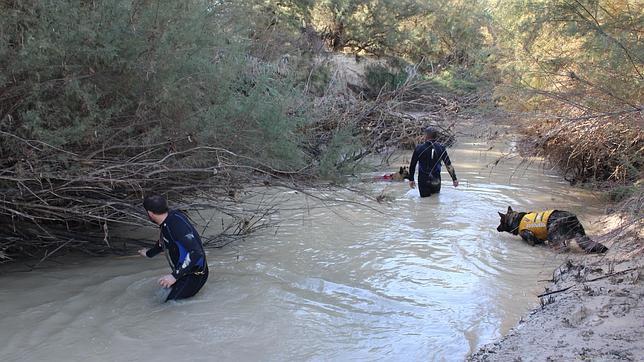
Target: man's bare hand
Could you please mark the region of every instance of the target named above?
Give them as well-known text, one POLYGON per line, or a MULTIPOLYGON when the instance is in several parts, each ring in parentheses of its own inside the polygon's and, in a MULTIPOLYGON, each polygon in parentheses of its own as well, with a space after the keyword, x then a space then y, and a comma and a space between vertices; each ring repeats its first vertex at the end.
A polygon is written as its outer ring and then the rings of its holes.
POLYGON ((413 189, 417 186, 416 185, 415 181, 409 181, 409 187, 413 189))
POLYGON ((144 257, 147 257, 147 254, 146 254, 148 250, 148 248, 138 249, 138 254, 144 257))
POLYGON ((159 284, 164 288, 170 288, 176 281, 175 277, 173 275, 169 274, 162 277, 158 280, 159 284))
POLYGON ((454 187, 458 187, 459 183, 459 181, 457 180, 453 180, 453 185, 454 187))

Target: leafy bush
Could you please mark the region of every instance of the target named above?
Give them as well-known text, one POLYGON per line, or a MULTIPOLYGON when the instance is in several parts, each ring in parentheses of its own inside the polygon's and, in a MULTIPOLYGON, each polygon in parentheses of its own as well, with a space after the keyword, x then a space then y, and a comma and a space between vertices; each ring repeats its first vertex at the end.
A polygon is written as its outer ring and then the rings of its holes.
MULTIPOLYGON (((106 147, 116 142, 128 144, 152 143, 188 136, 203 143, 219 145, 277 167, 300 167, 302 162, 294 132, 303 120, 301 105, 295 103, 303 97, 292 79, 279 73, 272 64, 247 57, 250 42, 222 29, 222 11, 228 11, 215 6, 205 8, 198 2, 176 3, 164 2, 154 5, 124 1, 105 1, 80 6, 64 2, 3 5, 6 15, 0 24, 3 44, 8 44, 0 64, 6 76, 0 86, 10 95, 2 101, 3 128, 26 138, 33 138, 57 147, 87 150, 106 147)), ((3 148, 3 157, 15 150, 3 148)))
POLYGON ((217 207, 229 187, 260 182, 256 174, 294 174, 313 161, 301 146, 304 135, 300 132, 310 108, 305 95, 287 66, 270 57, 262 58, 261 47, 253 47, 253 20, 244 18, 258 10, 249 4, 214 3, 198 1, 172 2, 135 2, 124 0, 85 2, 0 2, 0 95, 0 187, 3 191, 0 209, 0 252, 29 253, 29 246, 47 248, 74 239, 68 246, 110 248, 107 230, 110 223, 145 223, 139 208, 142 193, 153 192, 168 194, 176 200, 192 195, 217 207))
POLYGON ((614 202, 621 202, 637 194, 641 194, 642 192, 641 188, 636 186, 618 186, 613 188, 607 192, 607 196, 609 201, 614 202))
POLYGON ((431 78, 432 81, 441 86, 458 94, 462 94, 478 90, 482 85, 481 81, 458 71, 459 69, 451 68, 440 72, 431 78))
POLYGON ((383 65, 369 65, 366 70, 366 76, 367 84, 373 93, 377 94, 382 90, 393 90, 397 89, 405 83, 409 76, 404 70, 391 70, 390 68, 383 65))

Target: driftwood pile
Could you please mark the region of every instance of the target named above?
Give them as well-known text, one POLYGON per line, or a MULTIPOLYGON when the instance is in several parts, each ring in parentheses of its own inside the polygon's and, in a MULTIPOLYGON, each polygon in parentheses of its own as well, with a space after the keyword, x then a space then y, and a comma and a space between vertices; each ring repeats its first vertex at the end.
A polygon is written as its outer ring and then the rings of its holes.
POLYGON ((91 254, 124 251, 126 243, 137 245, 143 242, 112 234, 115 225, 150 225, 141 203, 143 196, 151 191, 166 194, 172 200, 195 200, 184 205, 194 210, 209 208, 215 209, 226 215, 228 224, 222 227, 224 231, 213 243, 224 242, 221 237, 245 234, 261 226, 260 218, 271 210, 270 206, 256 208, 254 212, 244 212, 232 204, 240 183, 253 177, 253 173, 270 174, 270 169, 256 166, 234 153, 221 148, 196 145, 188 139, 141 146, 120 144, 89 152, 64 150, 42 142, 24 139, 9 132, 0 131, 2 145, 19 151, 11 154, 23 156, 3 158, 0 162, 0 262, 9 260, 13 256, 31 256, 46 257, 63 248, 91 254))
POLYGON ((636 181, 642 178, 642 169, 644 161, 644 133, 641 128, 641 115, 636 115, 618 120, 609 120, 602 118, 540 121, 526 129, 527 140, 531 143, 530 148, 534 148, 537 152, 555 166, 561 170, 565 178, 572 183, 596 181, 602 182, 606 181, 614 183, 627 183, 636 181))
POLYGON ((361 140, 359 149, 350 155, 346 155, 340 163, 356 162, 369 155, 382 153, 401 148, 410 149, 421 141, 423 127, 434 126, 439 132, 438 140, 448 146, 454 145, 455 139, 453 128, 462 103, 458 98, 428 91, 426 82, 414 82, 410 80, 398 89, 380 93, 373 99, 365 99, 362 94, 347 92, 323 98, 317 106, 321 111, 321 116, 305 130, 312 136, 313 142, 307 147, 314 153, 329 142, 339 130, 352 130, 352 135, 361 140))

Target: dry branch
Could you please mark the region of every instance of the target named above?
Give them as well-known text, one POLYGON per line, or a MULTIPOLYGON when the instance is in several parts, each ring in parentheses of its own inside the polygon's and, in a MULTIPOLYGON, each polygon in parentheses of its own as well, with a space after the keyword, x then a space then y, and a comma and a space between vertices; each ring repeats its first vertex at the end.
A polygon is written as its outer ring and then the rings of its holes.
MULTIPOLYGON (((237 207, 239 190, 246 186, 261 185, 271 179, 310 181, 312 164, 297 170, 279 170, 248 156, 220 147, 198 143, 190 138, 171 138, 165 142, 145 144, 134 135, 126 136, 117 133, 101 143, 88 147, 60 147, 21 136, 17 129, 0 129, 0 263, 16 256, 37 256, 45 259, 60 250, 77 250, 93 255, 109 252, 124 252, 128 245, 142 245, 141 241, 118 236, 109 230, 120 225, 141 226, 150 225, 140 204, 143 196, 151 192, 160 193, 194 211, 215 209, 229 220, 219 235, 204 235, 205 244, 212 247, 220 247, 239 239, 251 232, 268 226, 265 221, 275 207, 269 203, 260 203, 247 210, 237 207)), ((422 127, 432 124, 439 129, 441 141, 450 146, 454 141, 452 126, 463 103, 476 102, 474 98, 460 99, 435 92, 426 83, 409 81, 394 91, 381 92, 374 100, 349 92, 319 98, 316 106, 319 116, 300 130, 309 144, 302 145, 314 161, 318 159, 338 130, 351 130, 360 143, 359 150, 340 161, 337 166, 356 162, 371 154, 387 152, 400 147, 412 147, 420 140, 422 127)))
POLYGON ((453 128, 458 111, 462 106, 459 100, 430 90, 427 82, 415 82, 410 79, 397 90, 379 93, 374 99, 365 99, 362 94, 347 92, 324 97, 316 107, 322 115, 305 130, 313 141, 307 148, 314 154, 321 153, 320 149, 327 145, 338 130, 345 129, 353 130, 353 135, 361 140, 360 150, 346 157, 344 162, 356 162, 371 154, 377 154, 398 148, 412 148, 421 141, 423 127, 433 125, 438 129, 440 141, 450 147, 455 141, 453 128))
POLYGON ((641 128, 641 113, 631 114, 618 115, 619 119, 605 118, 579 118, 575 120, 562 120, 558 119, 538 122, 525 130, 529 144, 527 148, 537 150, 537 154, 544 157, 551 163, 562 171, 565 178, 572 183, 594 181, 608 181, 620 183, 627 183, 641 179, 644 159, 644 133, 641 128))
MULTIPOLYGON (((280 171, 222 148, 201 146, 185 142, 170 141, 166 143, 134 146, 124 144, 85 153, 77 151, 73 152, 49 145, 43 142, 25 139, 7 131, 1 131, 0 139, 4 145, 12 143, 19 149, 29 151, 20 158, 3 146, 2 152, 10 157, 2 157, 0 175, 0 249, 3 261, 9 260, 12 255, 32 256, 41 250, 45 251, 44 259, 61 249, 82 249, 86 252, 99 253, 120 249, 120 245, 138 244, 134 241, 110 235, 109 229, 118 225, 149 225, 140 204, 144 194, 154 192, 166 194, 171 199, 179 200, 189 197, 200 200, 201 207, 209 207, 231 216, 232 226, 251 220, 251 224, 232 230, 224 230, 221 236, 246 234, 262 225, 248 213, 225 207, 230 201, 230 192, 241 182, 251 183, 256 181, 258 174, 272 174, 280 171)), ((269 207, 263 206, 257 210, 258 215, 265 215, 269 207)))

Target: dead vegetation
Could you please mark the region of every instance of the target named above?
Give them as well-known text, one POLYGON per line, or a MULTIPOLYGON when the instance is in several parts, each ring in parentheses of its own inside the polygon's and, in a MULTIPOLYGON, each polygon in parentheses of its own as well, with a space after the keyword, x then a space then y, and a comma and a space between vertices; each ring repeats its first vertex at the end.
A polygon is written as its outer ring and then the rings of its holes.
POLYGON ((127 146, 118 144, 93 152, 82 153, 64 150, 42 142, 22 138, 3 130, 0 135, 3 141, 25 151, 29 157, 3 159, 0 180, 3 190, 0 200, 0 262, 16 256, 46 257, 63 248, 94 254, 125 251, 127 243, 141 244, 141 241, 113 235, 113 227, 120 225, 149 225, 140 204, 143 194, 151 192, 163 192, 173 200, 189 199, 181 205, 195 210, 212 208, 227 216, 227 225, 222 226, 222 232, 216 239, 246 234, 261 226, 262 216, 271 211, 270 205, 257 206, 251 213, 234 206, 239 180, 249 181, 261 175, 270 175, 272 171, 268 166, 244 164, 241 156, 222 148, 196 145, 188 140, 177 140, 151 145, 127 146))
POLYGON ((371 97, 356 87, 349 86, 341 90, 317 99, 316 106, 318 116, 304 131, 310 136, 311 142, 307 147, 312 153, 316 154, 329 145, 340 130, 350 130, 351 136, 359 140, 360 147, 353 149, 351 153, 342 155, 336 166, 356 162, 369 155, 386 153, 400 148, 409 149, 421 142, 423 128, 431 125, 439 130, 438 140, 449 147, 455 143, 454 125, 461 119, 460 111, 475 106, 480 100, 480 95, 457 96, 439 88, 430 81, 419 81, 410 76, 401 86, 393 90, 377 89, 375 95, 371 97))
POLYGON ((609 182, 615 185, 631 184, 642 178, 642 167, 644 163, 644 133, 641 128, 641 115, 637 113, 617 120, 604 118, 578 119, 537 120, 524 129, 526 137, 527 149, 531 149, 561 171, 565 179, 572 183, 603 182, 609 182))
POLYGON ((128 246, 142 243, 114 232, 123 226, 137 227, 150 225, 140 205, 145 193, 164 193, 173 204, 189 211, 216 210, 225 220, 219 235, 205 235, 209 245, 222 245, 265 226, 265 216, 275 210, 271 200, 249 204, 244 190, 272 185, 302 188, 326 176, 339 174, 365 157, 418 143, 423 127, 431 124, 441 129, 443 143, 454 143, 452 128, 458 113, 476 98, 456 97, 428 82, 409 77, 396 89, 352 89, 348 86, 328 91, 334 79, 323 71, 315 72, 314 59, 328 57, 320 36, 312 28, 295 34, 247 4, 215 4, 207 17, 196 7, 141 3, 132 12, 118 3, 91 3, 79 8, 65 3, 4 4, 1 8, 19 15, 2 20, 3 29, 22 29, 20 35, 14 31, 0 32, 5 43, 11 44, 0 65, 7 75, 0 87, 0 263, 19 257, 46 258, 62 250, 75 250, 94 255, 125 252, 128 246), (74 28, 82 19, 92 26, 90 33, 104 35, 86 47, 88 30, 74 28), (229 24, 250 22, 251 34, 241 34, 229 24), (67 26, 70 31, 54 32, 40 23, 67 26), (125 28, 138 29, 126 39, 121 34, 125 28), (101 22, 107 15, 114 18, 108 25, 101 22), (165 39, 190 39, 186 41, 167 43, 165 39), (111 52, 103 52, 103 44, 109 44, 111 52))
MULTIPOLYGON (((125 252, 128 245, 136 245, 142 242, 114 234, 113 229, 122 226, 143 226, 149 224, 140 205, 142 197, 148 192, 161 192, 191 211, 214 209, 227 218, 221 234, 205 237, 212 246, 223 245, 265 226, 265 216, 274 210, 274 205, 268 203, 243 208, 242 188, 297 182, 304 185, 315 179, 316 166, 311 163, 298 170, 279 170, 255 158, 198 141, 192 134, 153 144, 137 143, 133 138, 121 139, 115 137, 98 148, 90 149, 61 148, 38 140, 22 137, 10 129, 0 131, 4 154, 8 156, 1 161, 0 182, 3 191, 0 200, 0 262, 26 256, 44 259, 61 250, 75 250, 94 255, 125 252)), ((400 147, 411 147, 420 140, 423 127, 431 124, 439 128, 442 141, 450 146, 455 140, 452 128, 461 107, 458 98, 429 91, 427 83, 409 81, 392 91, 381 91, 373 100, 347 89, 316 99, 317 117, 299 130, 306 142, 300 146, 314 160, 321 158, 339 131, 349 131, 356 143, 352 153, 340 154, 334 161, 335 170, 357 162, 369 155, 388 152, 400 147)))

